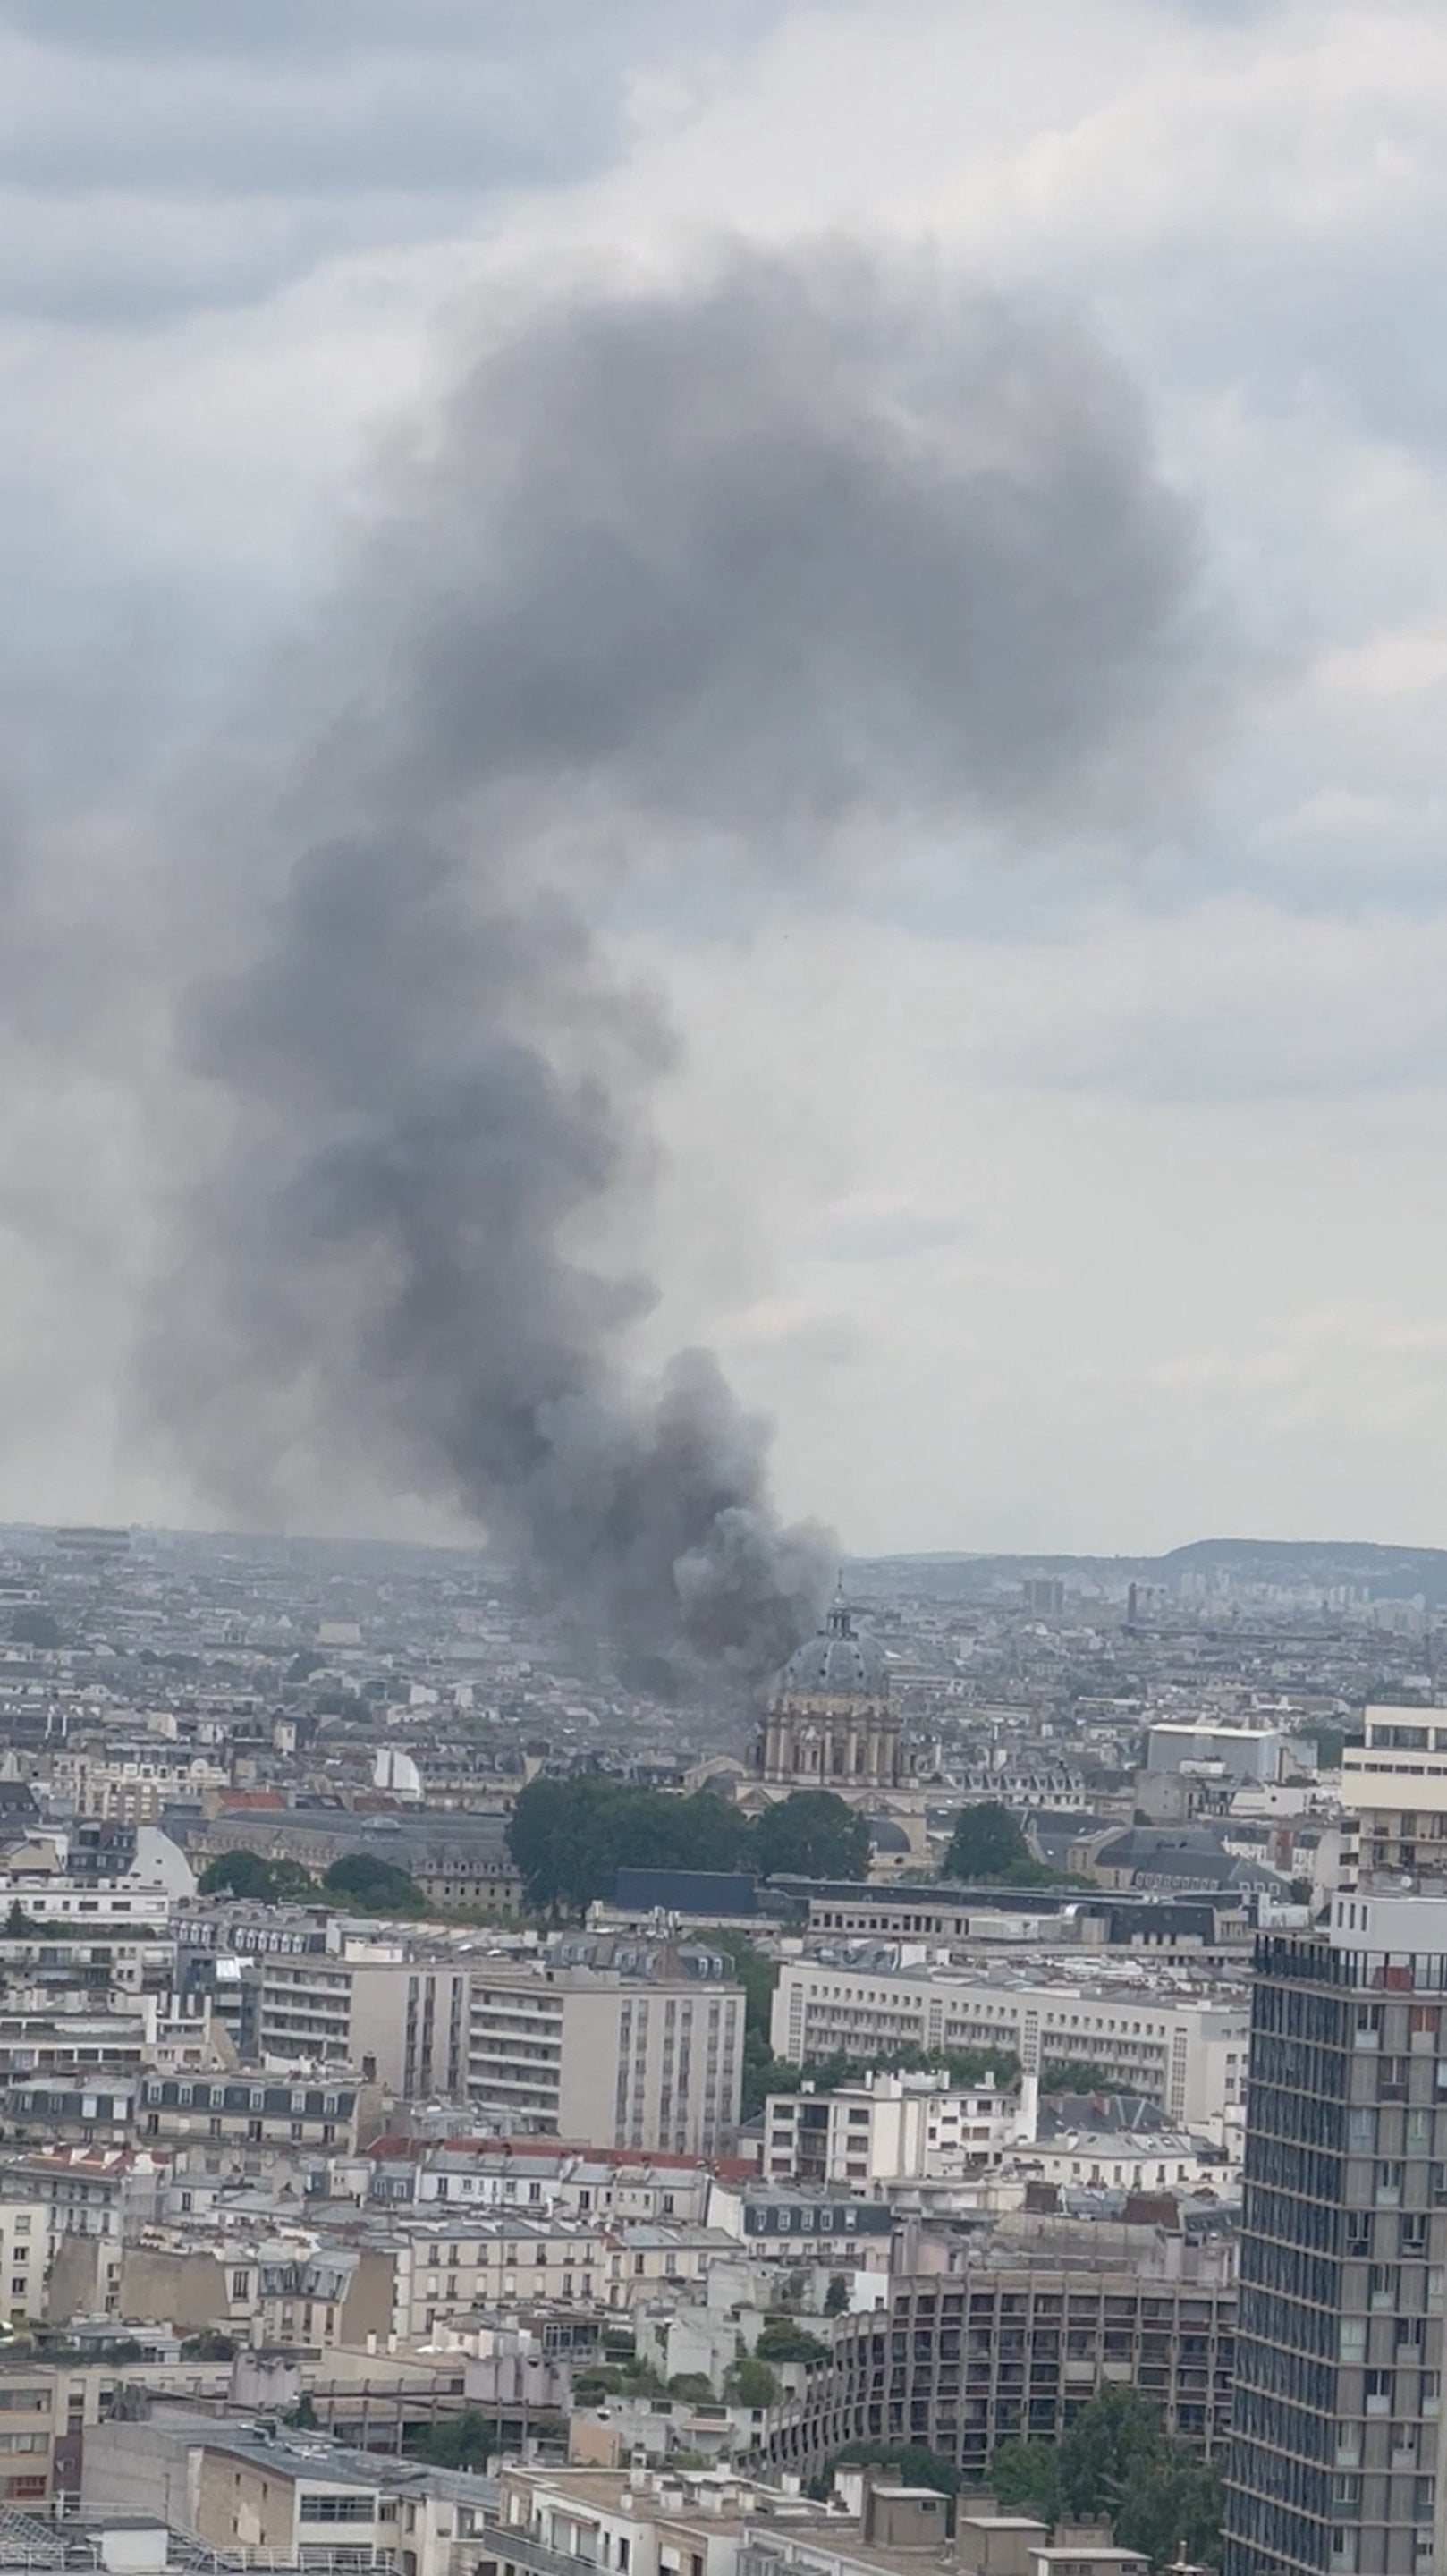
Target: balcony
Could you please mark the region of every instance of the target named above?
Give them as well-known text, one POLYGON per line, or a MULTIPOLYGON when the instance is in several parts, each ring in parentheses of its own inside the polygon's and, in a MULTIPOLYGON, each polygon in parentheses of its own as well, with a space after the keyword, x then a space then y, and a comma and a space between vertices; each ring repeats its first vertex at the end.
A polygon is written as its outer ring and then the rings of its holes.
POLYGON ((523 2527, 484 2520, 467 2546, 474 2556, 481 2550, 513 2565, 531 2570, 534 2576, 580 2576, 580 2571, 598 2565, 595 2559, 559 2552, 536 2539, 523 2527))

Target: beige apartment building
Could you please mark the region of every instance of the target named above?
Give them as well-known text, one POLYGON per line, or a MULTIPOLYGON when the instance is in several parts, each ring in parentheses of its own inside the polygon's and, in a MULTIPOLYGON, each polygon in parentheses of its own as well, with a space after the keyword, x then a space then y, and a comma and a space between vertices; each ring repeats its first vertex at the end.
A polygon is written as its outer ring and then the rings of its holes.
POLYGON ((742 2078, 744 1997, 740 1987, 687 1976, 649 1983, 628 1981, 586 1967, 539 1972, 500 1962, 498 1968, 475 1971, 469 2001, 467 2098, 494 2117, 510 2114, 518 2126, 569 2139, 707 2156, 725 2148, 737 2128, 742 2078))
POLYGON ((632 1977, 604 1968, 467 1952, 408 1953, 400 1941, 390 1950, 267 1956, 262 1963, 260 2050, 267 2063, 318 2061, 353 2068, 409 2098, 467 2102, 487 2128, 673 2152, 711 2155, 728 2145, 737 2127, 742 2078, 744 1997, 738 1986, 682 1969, 632 1977))

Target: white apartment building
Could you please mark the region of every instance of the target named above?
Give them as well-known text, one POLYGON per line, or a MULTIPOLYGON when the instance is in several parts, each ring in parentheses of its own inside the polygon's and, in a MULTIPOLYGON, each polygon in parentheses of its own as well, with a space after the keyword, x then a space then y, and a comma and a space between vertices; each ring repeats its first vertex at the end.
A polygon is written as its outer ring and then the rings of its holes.
POLYGON ((1154 1986, 1136 1983, 1036 1982, 937 1967, 876 1968, 803 1960, 782 1964, 772 2010, 771 2047, 798 2065, 842 2052, 865 2063, 910 2046, 924 2050, 999 2048, 1018 2057, 1027 2074, 1061 2061, 1088 2062, 1120 2086, 1160 2100, 1173 2120, 1195 2126, 1240 2109, 1245 2099, 1249 2020, 1246 2002, 1176 1999, 1154 1986))
POLYGON ((171 1917, 171 1899, 164 1889, 124 1880, 85 1880, 18 1870, 0 1871, 0 1924, 14 1905, 22 1917, 47 1924, 72 1923, 79 1929, 124 1931, 141 1927, 152 1932, 165 1932, 171 1917))
POLYGON ((1355 1891, 1359 1883, 1394 1878, 1424 1894, 1447 1893, 1447 1710, 1370 1704, 1364 1711, 1363 1742, 1344 1746, 1342 1768, 1343 1840, 1340 1883, 1344 1896, 1355 1891))
POLYGON ((828 2184, 860 2192, 906 2180, 949 2179, 997 2163, 1018 2134, 1021 2113, 1016 2095, 951 2087, 945 2077, 884 2071, 831 2093, 771 2094, 764 2109, 764 2173, 769 2179, 828 2184))

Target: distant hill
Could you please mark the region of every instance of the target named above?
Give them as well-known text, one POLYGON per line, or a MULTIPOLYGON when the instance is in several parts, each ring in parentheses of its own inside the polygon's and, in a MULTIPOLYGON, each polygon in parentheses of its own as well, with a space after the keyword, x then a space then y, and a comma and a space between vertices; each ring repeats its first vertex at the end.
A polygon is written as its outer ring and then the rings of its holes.
POLYGON ((938 1598, 975 1598, 1034 1577, 1061 1577, 1068 1585, 1116 1588, 1133 1580, 1178 1590, 1184 1577, 1213 1577, 1239 1585, 1270 1584, 1322 1592, 1349 1586, 1373 1599, 1410 1599, 1420 1594, 1429 1606, 1447 1605, 1447 1550, 1363 1542, 1212 1539, 1189 1543, 1159 1556, 1011 1555, 924 1554, 852 1560, 845 1569, 845 1583, 866 1597, 886 1598, 925 1593, 938 1598))

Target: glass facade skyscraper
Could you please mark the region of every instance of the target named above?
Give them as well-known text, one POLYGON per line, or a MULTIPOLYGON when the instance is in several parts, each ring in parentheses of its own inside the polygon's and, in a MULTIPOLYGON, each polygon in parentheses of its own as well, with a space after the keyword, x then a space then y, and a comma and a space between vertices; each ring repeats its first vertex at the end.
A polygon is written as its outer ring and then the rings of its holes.
POLYGON ((1236 2376, 1226 2519, 1225 2576, 1447 2576, 1439 2498, 1447 2488, 1440 2452, 1444 2269, 1447 2265, 1447 1901, 1397 1894, 1380 1902, 1353 1889, 1336 1900, 1330 1934, 1261 1939, 1254 1992, 1236 2376))

